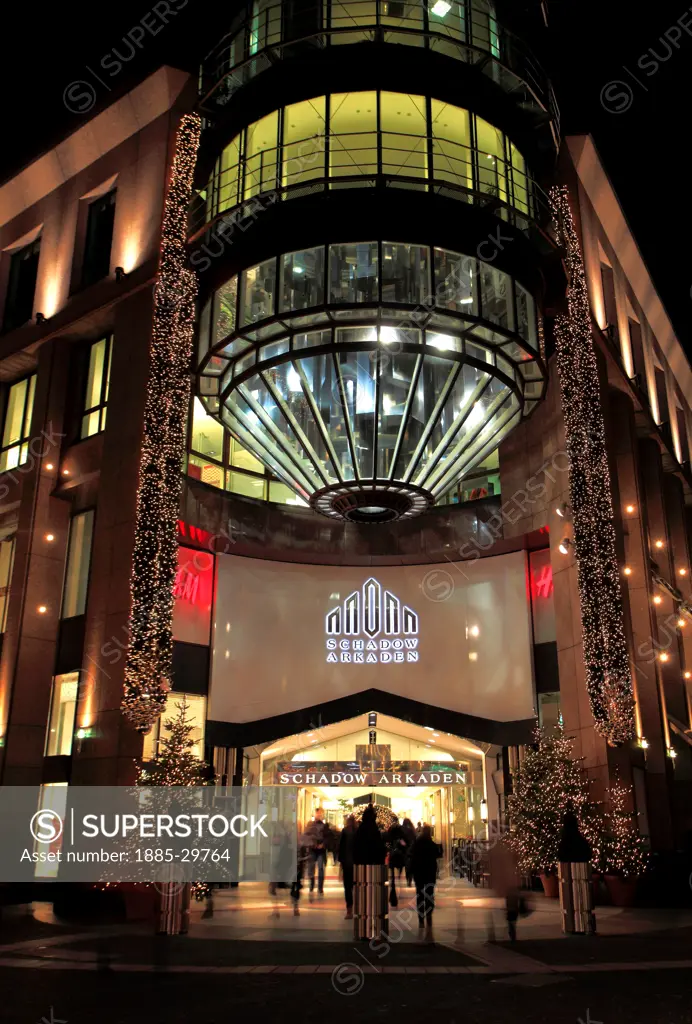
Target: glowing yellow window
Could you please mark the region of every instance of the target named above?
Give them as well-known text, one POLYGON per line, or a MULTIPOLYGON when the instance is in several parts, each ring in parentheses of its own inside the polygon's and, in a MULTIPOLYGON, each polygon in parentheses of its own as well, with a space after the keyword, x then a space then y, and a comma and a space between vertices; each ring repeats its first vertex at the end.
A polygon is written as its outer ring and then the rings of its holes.
POLYGON ((287 106, 284 110, 283 141, 283 158, 282 181, 284 185, 292 185, 311 179, 324 177, 325 155, 325 97, 322 96, 287 106))
POLYGON ((275 188, 277 184, 276 170, 277 164, 278 120, 278 111, 275 111, 249 126, 247 130, 246 145, 245 177, 244 198, 247 199, 259 193, 275 188))
POLYGON ((494 195, 504 202, 508 200, 507 191, 507 177, 503 134, 483 119, 476 117, 476 123, 478 171, 478 180, 481 191, 494 195))
POLYGON ((427 147, 426 106, 424 97, 406 94, 383 92, 380 95, 380 122, 382 137, 382 170, 384 174, 420 178, 427 177, 427 147))
MULTIPOLYGON (((211 211, 213 216, 216 212, 221 212, 234 207, 238 204, 240 198, 239 193, 240 161, 240 135, 237 135, 224 149, 218 163, 218 177, 215 183, 216 195, 216 211, 211 211)), ((211 195, 208 202, 212 202, 211 195)))
POLYGON ((433 177, 468 188, 472 187, 472 159, 471 159, 469 114, 467 110, 432 99, 432 121, 433 177))
POLYGON ((331 94, 330 100, 330 176, 373 175, 377 173, 377 95, 374 91, 331 94))

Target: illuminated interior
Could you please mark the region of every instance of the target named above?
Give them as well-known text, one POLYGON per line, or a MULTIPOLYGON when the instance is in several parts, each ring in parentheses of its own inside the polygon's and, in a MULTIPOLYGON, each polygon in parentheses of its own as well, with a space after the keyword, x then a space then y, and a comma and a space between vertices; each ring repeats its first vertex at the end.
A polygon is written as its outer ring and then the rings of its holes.
MULTIPOLYGON (((376 241, 325 246, 276 256, 235 276, 219 288, 201 311, 198 352, 198 398, 213 426, 203 424, 196 404, 191 448, 215 459, 206 481, 222 487, 234 483, 234 459, 244 469, 262 465, 300 500, 326 515, 376 522, 419 514, 482 466, 486 485, 498 444, 542 396, 545 383, 535 299, 520 283, 484 261, 440 248, 376 241), (229 469, 224 430, 233 437, 229 469)), ((191 475, 206 468, 190 455, 191 475)))
POLYGON ((523 156, 507 135, 474 113, 448 103, 420 95, 375 91, 340 93, 314 97, 271 112, 236 135, 223 150, 207 186, 192 209, 191 218, 193 229, 254 198, 267 193, 280 200, 309 182, 324 181, 332 188, 344 187, 349 180, 363 186, 374 184, 377 177, 403 179, 426 188, 434 186, 464 201, 487 203, 492 196, 501 217, 522 228, 539 215, 540 191, 531 178, 523 156))

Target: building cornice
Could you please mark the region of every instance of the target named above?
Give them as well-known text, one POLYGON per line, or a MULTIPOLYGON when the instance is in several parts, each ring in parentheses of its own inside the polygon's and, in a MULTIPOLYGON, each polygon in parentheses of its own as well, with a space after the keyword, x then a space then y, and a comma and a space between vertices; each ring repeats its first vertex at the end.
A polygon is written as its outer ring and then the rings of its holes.
POLYGON ((630 228, 618 198, 606 172, 591 135, 568 136, 565 141, 572 161, 582 186, 636 298, 685 399, 692 406, 692 370, 630 228))
POLYGON ((141 130, 172 108, 190 78, 187 73, 164 65, 136 87, 87 122, 52 149, 34 161, 0 187, 0 224, 7 223, 141 130))

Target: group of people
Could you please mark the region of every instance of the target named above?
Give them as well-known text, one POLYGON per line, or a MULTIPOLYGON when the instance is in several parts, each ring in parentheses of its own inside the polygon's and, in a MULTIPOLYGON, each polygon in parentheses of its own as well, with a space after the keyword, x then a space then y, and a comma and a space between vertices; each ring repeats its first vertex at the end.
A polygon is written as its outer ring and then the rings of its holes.
POLYGON ((349 815, 340 834, 336 833, 325 819, 322 808, 317 808, 314 817, 305 830, 299 854, 297 879, 291 889, 294 916, 299 916, 299 899, 304 879, 308 884, 309 901, 323 897, 328 853, 332 852, 341 869, 347 920, 353 918, 353 894, 355 865, 361 863, 379 863, 388 865, 392 887, 405 876, 407 886, 415 885, 420 930, 431 932, 435 885, 437 877, 437 863, 442 854, 442 847, 433 840, 431 827, 420 823, 415 828, 408 817, 401 824, 396 817, 385 834, 378 829, 374 808, 367 807, 359 824, 353 813, 349 815))

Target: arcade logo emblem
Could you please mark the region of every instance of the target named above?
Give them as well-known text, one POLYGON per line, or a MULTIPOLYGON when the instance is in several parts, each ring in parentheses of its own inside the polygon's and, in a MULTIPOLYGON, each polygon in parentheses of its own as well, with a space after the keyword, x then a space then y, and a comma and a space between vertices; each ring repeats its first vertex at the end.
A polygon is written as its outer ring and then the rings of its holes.
POLYGON ((326 614, 326 638, 327 663, 389 663, 396 664, 419 661, 418 641, 419 623, 418 615, 389 591, 383 589, 377 580, 369 578, 360 590, 355 591, 345 598, 341 604, 326 614))

